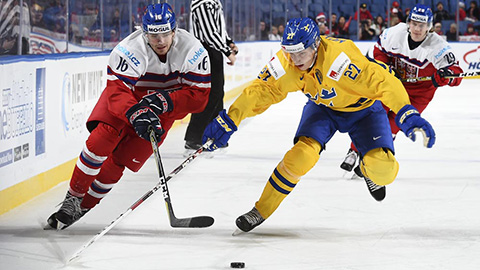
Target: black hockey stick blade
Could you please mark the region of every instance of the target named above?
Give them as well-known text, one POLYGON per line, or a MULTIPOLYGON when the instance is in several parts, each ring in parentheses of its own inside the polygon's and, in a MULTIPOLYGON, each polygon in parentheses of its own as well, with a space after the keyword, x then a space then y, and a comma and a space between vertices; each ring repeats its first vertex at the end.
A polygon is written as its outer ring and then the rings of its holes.
POLYGON ((152 149, 155 159, 159 175, 160 180, 159 184, 162 191, 170 222, 171 227, 194 228, 199 228, 208 227, 212 225, 215 220, 211 217, 207 216, 203 216, 187 218, 180 219, 175 216, 172 205, 168 187, 167 183, 167 179, 164 172, 160 154, 158 149, 158 145, 155 133, 151 126, 149 129, 150 134, 150 138, 152 149))
POLYGON ((187 218, 183 218, 179 219, 179 218, 172 219, 170 223, 171 227, 178 228, 203 228, 210 227, 214 222, 214 218, 209 216, 196 216, 198 217, 187 218))
POLYGON ((174 213, 170 199, 171 198, 169 198, 165 200, 166 206, 171 227, 178 228, 201 228, 210 227, 214 222, 214 218, 210 216, 198 216, 186 218, 177 218, 174 213))

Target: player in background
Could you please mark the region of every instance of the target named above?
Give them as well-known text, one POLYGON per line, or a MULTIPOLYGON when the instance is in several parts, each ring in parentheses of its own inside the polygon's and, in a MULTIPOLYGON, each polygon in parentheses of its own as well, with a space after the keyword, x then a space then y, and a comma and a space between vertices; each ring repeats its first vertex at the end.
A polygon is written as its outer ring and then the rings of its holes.
POLYGON ((432 147, 435 141, 435 133, 431 126, 410 103, 405 89, 384 64, 371 61, 364 56, 352 41, 320 36, 317 24, 309 18, 296 18, 288 21, 281 42, 281 48, 267 64, 256 79, 243 92, 230 107, 228 113, 224 110, 207 126, 203 140, 214 139, 211 149, 215 149, 224 145, 243 120, 264 112, 271 105, 284 99, 289 92, 302 91, 309 99, 304 109, 294 140, 294 146, 288 151, 275 169, 268 180, 261 196, 252 210, 236 219, 236 224, 240 230, 247 232, 259 225, 272 214, 305 174, 315 165, 326 145, 336 132, 348 133, 362 154, 361 169, 371 195, 380 202, 385 196, 385 185, 392 183, 397 175, 399 166, 394 156, 393 142, 387 117, 382 106, 382 101, 398 114, 397 121, 402 130, 415 141, 415 130, 418 129, 424 132, 427 147, 432 147))
POLYGON ((208 55, 205 49, 195 37, 183 29, 177 29, 175 15, 170 5, 165 3, 148 6, 143 17, 143 27, 127 37, 115 47, 109 57, 107 69, 107 85, 87 121, 87 128, 91 132, 75 166, 66 197, 60 209, 46 220, 52 228, 63 229, 71 225, 99 203, 120 179, 125 167, 135 172, 139 170, 152 153, 148 129, 152 126, 160 143, 164 140, 174 121, 183 118, 189 113, 202 111, 206 106, 210 89, 210 64, 208 55))
MULTIPOLYGON (((378 40, 374 47, 374 58, 385 63, 395 71, 398 78, 403 79, 432 76, 430 81, 407 82, 402 82, 409 96, 411 103, 421 114, 433 98, 438 87, 447 85, 452 86, 458 86, 463 78, 448 79, 443 77, 451 74, 464 72, 458 64, 458 59, 447 42, 442 37, 431 31, 433 18, 433 13, 429 7, 418 3, 411 11, 407 19, 407 23, 402 23, 387 29, 380 35, 378 40)), ((353 142, 343 162, 340 167, 347 171, 352 171, 359 158, 359 153, 353 142)), ((396 113, 387 106, 384 106, 387 112, 392 132, 394 138, 400 129, 395 122, 396 113)), ((358 166, 354 168, 357 175, 360 172, 358 166)))

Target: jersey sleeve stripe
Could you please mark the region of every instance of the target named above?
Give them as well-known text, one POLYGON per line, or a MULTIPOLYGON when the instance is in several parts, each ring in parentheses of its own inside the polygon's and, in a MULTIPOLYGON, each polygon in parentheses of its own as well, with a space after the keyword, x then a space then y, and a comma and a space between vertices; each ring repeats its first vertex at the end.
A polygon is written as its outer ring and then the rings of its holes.
POLYGON ((135 85, 137 83, 138 79, 139 78, 134 77, 126 76, 122 74, 116 73, 109 67, 107 67, 107 75, 114 76, 120 80, 126 83, 127 84, 131 85, 135 85))
POLYGON ((211 81, 211 76, 209 75, 195 73, 189 72, 191 73, 186 73, 181 76, 183 79, 196 83, 210 83, 211 81))

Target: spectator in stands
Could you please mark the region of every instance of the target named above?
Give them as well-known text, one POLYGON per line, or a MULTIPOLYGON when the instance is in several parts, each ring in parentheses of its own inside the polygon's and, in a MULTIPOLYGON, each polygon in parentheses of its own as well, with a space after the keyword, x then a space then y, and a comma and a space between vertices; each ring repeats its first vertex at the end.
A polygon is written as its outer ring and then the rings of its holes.
MULTIPOLYGON (((402 10, 398 1, 394 1, 392 4, 392 8, 391 6, 390 11, 391 17, 396 16, 398 17, 401 22, 403 22, 405 20, 405 16, 403 14, 402 10)), ((387 16, 388 18, 388 13, 387 16)))
POLYGON ((279 24, 278 27, 278 34, 281 36, 283 36, 284 28, 285 28, 283 24, 279 24))
POLYGON ((374 24, 373 22, 372 28, 373 28, 375 32, 375 36, 379 36, 384 29, 386 28, 386 24, 382 16, 380 15, 378 15, 375 19, 374 24))
POLYGON ((472 24, 468 24, 467 27, 467 31, 462 35, 467 36, 478 36, 478 32, 476 30, 475 32, 474 25, 472 24))
POLYGON ((46 25, 48 30, 59 33, 66 33, 66 16, 67 12, 65 7, 63 3, 61 2, 55 2, 50 5, 51 6, 46 7, 44 11, 44 15, 45 25, 46 25))
POLYGON ((358 39, 363 40, 372 40, 375 35, 375 29, 373 29, 372 24, 372 20, 368 19, 362 22, 361 21, 360 38, 358 39))
POLYGON ((13 54, 12 51, 14 47, 14 46, 17 42, 17 38, 13 36, 7 36, 3 37, 3 35, 0 39, 0 55, 6 55, 13 54))
POLYGON ((336 13, 332 13, 330 18, 328 27, 331 27, 332 33, 335 33, 336 32, 338 28, 337 15, 336 13))
MULTIPOLYGON (((359 19, 360 17, 360 22, 364 21, 368 19, 373 20, 373 17, 370 12, 367 8, 367 4, 366 3, 362 3, 360 6, 360 12, 359 19)), ((358 11, 356 11, 354 16, 354 20, 357 20, 358 16, 358 11)))
POLYGON ((457 25, 455 23, 451 23, 450 26, 449 31, 446 33, 447 41, 457 41, 457 25))
POLYGON ((255 41, 256 39, 253 29, 247 26, 244 26, 242 30, 242 34, 243 40, 248 41, 255 41))
POLYGON ((100 30, 101 28, 101 17, 99 12, 99 8, 101 8, 94 2, 85 2, 83 7, 84 11, 83 11, 85 16, 88 17, 88 22, 84 26, 89 28, 91 31, 91 36, 94 36, 95 30, 100 30))
POLYGON ((117 8, 115 8, 113 15, 113 16, 110 21, 106 26, 107 28, 112 30, 112 29, 119 33, 120 28, 121 24, 120 17, 120 10, 117 8))
POLYGON ((136 19, 135 18, 136 25, 142 26, 142 19, 144 14, 147 7, 147 5, 142 1, 140 2, 139 2, 137 6, 136 19))
POLYGON ((89 39, 90 33, 89 34, 89 29, 87 27, 83 27, 85 28, 82 28, 82 40, 86 40, 89 39))
MULTIPOLYGON (((463 2, 459 2, 458 5, 458 12, 457 10, 459 20, 462 21, 464 21, 466 18, 465 3, 463 2)), ((455 20, 457 20, 457 16, 455 16, 455 20)))
POLYGON ((81 43, 83 39, 83 28, 85 27, 85 23, 83 11, 83 2, 76 0, 78 1, 72 1, 74 2, 69 5, 69 40, 77 44, 81 44, 81 43))
POLYGON ((64 16, 59 16, 55 22, 54 26, 53 31, 57 33, 66 33, 66 18, 64 16))
MULTIPOLYGON (((395 19, 393 18, 398 19, 399 22, 403 21, 402 20, 400 15, 399 17, 399 13, 398 9, 394 8, 391 11, 390 16, 390 20, 391 20, 395 19)), ((387 20, 388 22, 388 18, 387 16, 387 20)))
POLYGON ((31 26, 34 27, 46 28, 45 23, 43 19, 43 15, 44 7, 43 7, 36 3, 34 3, 31 7, 30 12, 30 16, 31 26))
POLYGON ((325 24, 320 23, 318 26, 319 28, 320 35, 330 35, 330 32, 328 26, 325 24))
POLYGON ((116 43, 118 43, 120 41, 119 32, 118 33, 115 29, 111 29, 110 31, 109 42, 116 43))
POLYGON ((260 36, 259 36, 258 40, 269 40, 269 36, 268 38, 269 32, 268 28, 265 21, 260 21, 259 28, 260 32, 260 36))
POLYGON ((71 42, 78 44, 82 41, 81 40, 80 30, 77 24, 69 24, 69 39, 67 39, 71 42))
POLYGON ((406 17, 407 19, 410 13, 410 8, 406 8, 405 10, 405 14, 404 19, 402 22, 406 23, 406 17))
POLYGON ((14 55, 21 54, 24 55, 29 53, 29 40, 31 28, 30 23, 30 13, 29 8, 26 2, 23 2, 23 6, 21 8, 19 1, 2 1, 0 7, 0 55, 14 55), (18 42, 20 39, 20 54, 17 48, 19 47, 18 42), (21 15, 20 11, 22 11, 22 17, 21 15))
POLYGON ((317 24, 320 26, 320 24, 326 25, 327 23, 326 17, 324 12, 321 12, 317 14, 316 19, 317 24))
POLYGON ((442 2, 438 2, 436 6, 436 10, 434 12, 434 19, 433 17, 434 22, 441 22, 444 20, 449 20, 450 16, 447 10, 445 10, 442 2))
POLYGON ((400 24, 400 21, 398 17, 396 16, 392 17, 391 18, 390 23, 390 27, 397 25, 399 22, 400 24))
POLYGON ((271 31, 269 35, 269 40, 281 40, 281 37, 278 32, 278 28, 276 26, 272 26, 271 29, 271 31))
POLYGON ((347 22, 344 16, 340 16, 338 22, 338 33, 336 33, 336 37, 343 38, 349 38, 349 26, 352 19, 352 16, 350 16, 348 21, 347 22))
POLYGON ((444 34, 442 30, 442 23, 440 22, 436 22, 434 25, 433 31, 438 34, 438 35, 443 36, 444 34))
MULTIPOLYGON (((18 37, 13 34, 13 25, 6 25, 6 28, 2 23, 1 27, 2 26, 0 34, 0 55, 4 55, 17 54, 14 52, 15 46, 17 43, 18 37)), ((5 19, 7 16, 9 12, 5 12, 0 18, 2 22, 3 22, 7 21, 5 19)))
POLYGON ((470 21, 475 22, 479 20, 480 20, 480 11, 479 9, 476 1, 472 1, 471 0, 469 9, 467 11, 467 17, 466 19, 470 21))

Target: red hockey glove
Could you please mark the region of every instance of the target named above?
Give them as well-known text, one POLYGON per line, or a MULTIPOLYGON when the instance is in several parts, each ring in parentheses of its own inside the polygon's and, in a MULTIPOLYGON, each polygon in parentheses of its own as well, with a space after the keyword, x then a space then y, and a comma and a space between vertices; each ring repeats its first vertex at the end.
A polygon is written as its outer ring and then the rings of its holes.
MULTIPOLYGON (((456 74, 463 73, 463 71, 461 67, 457 66, 451 66, 447 69, 453 73, 451 74, 456 74)), ((463 78, 459 77, 460 78, 454 78, 450 80, 449 86, 456 86, 460 85, 461 82, 463 78)))
POLYGON ((461 82, 462 78, 445 78, 445 76, 447 76, 458 73, 462 73, 464 71, 458 66, 449 66, 451 67, 447 67, 439 69, 432 77, 432 81, 435 87, 446 86, 444 85, 454 86, 458 86, 461 82))

